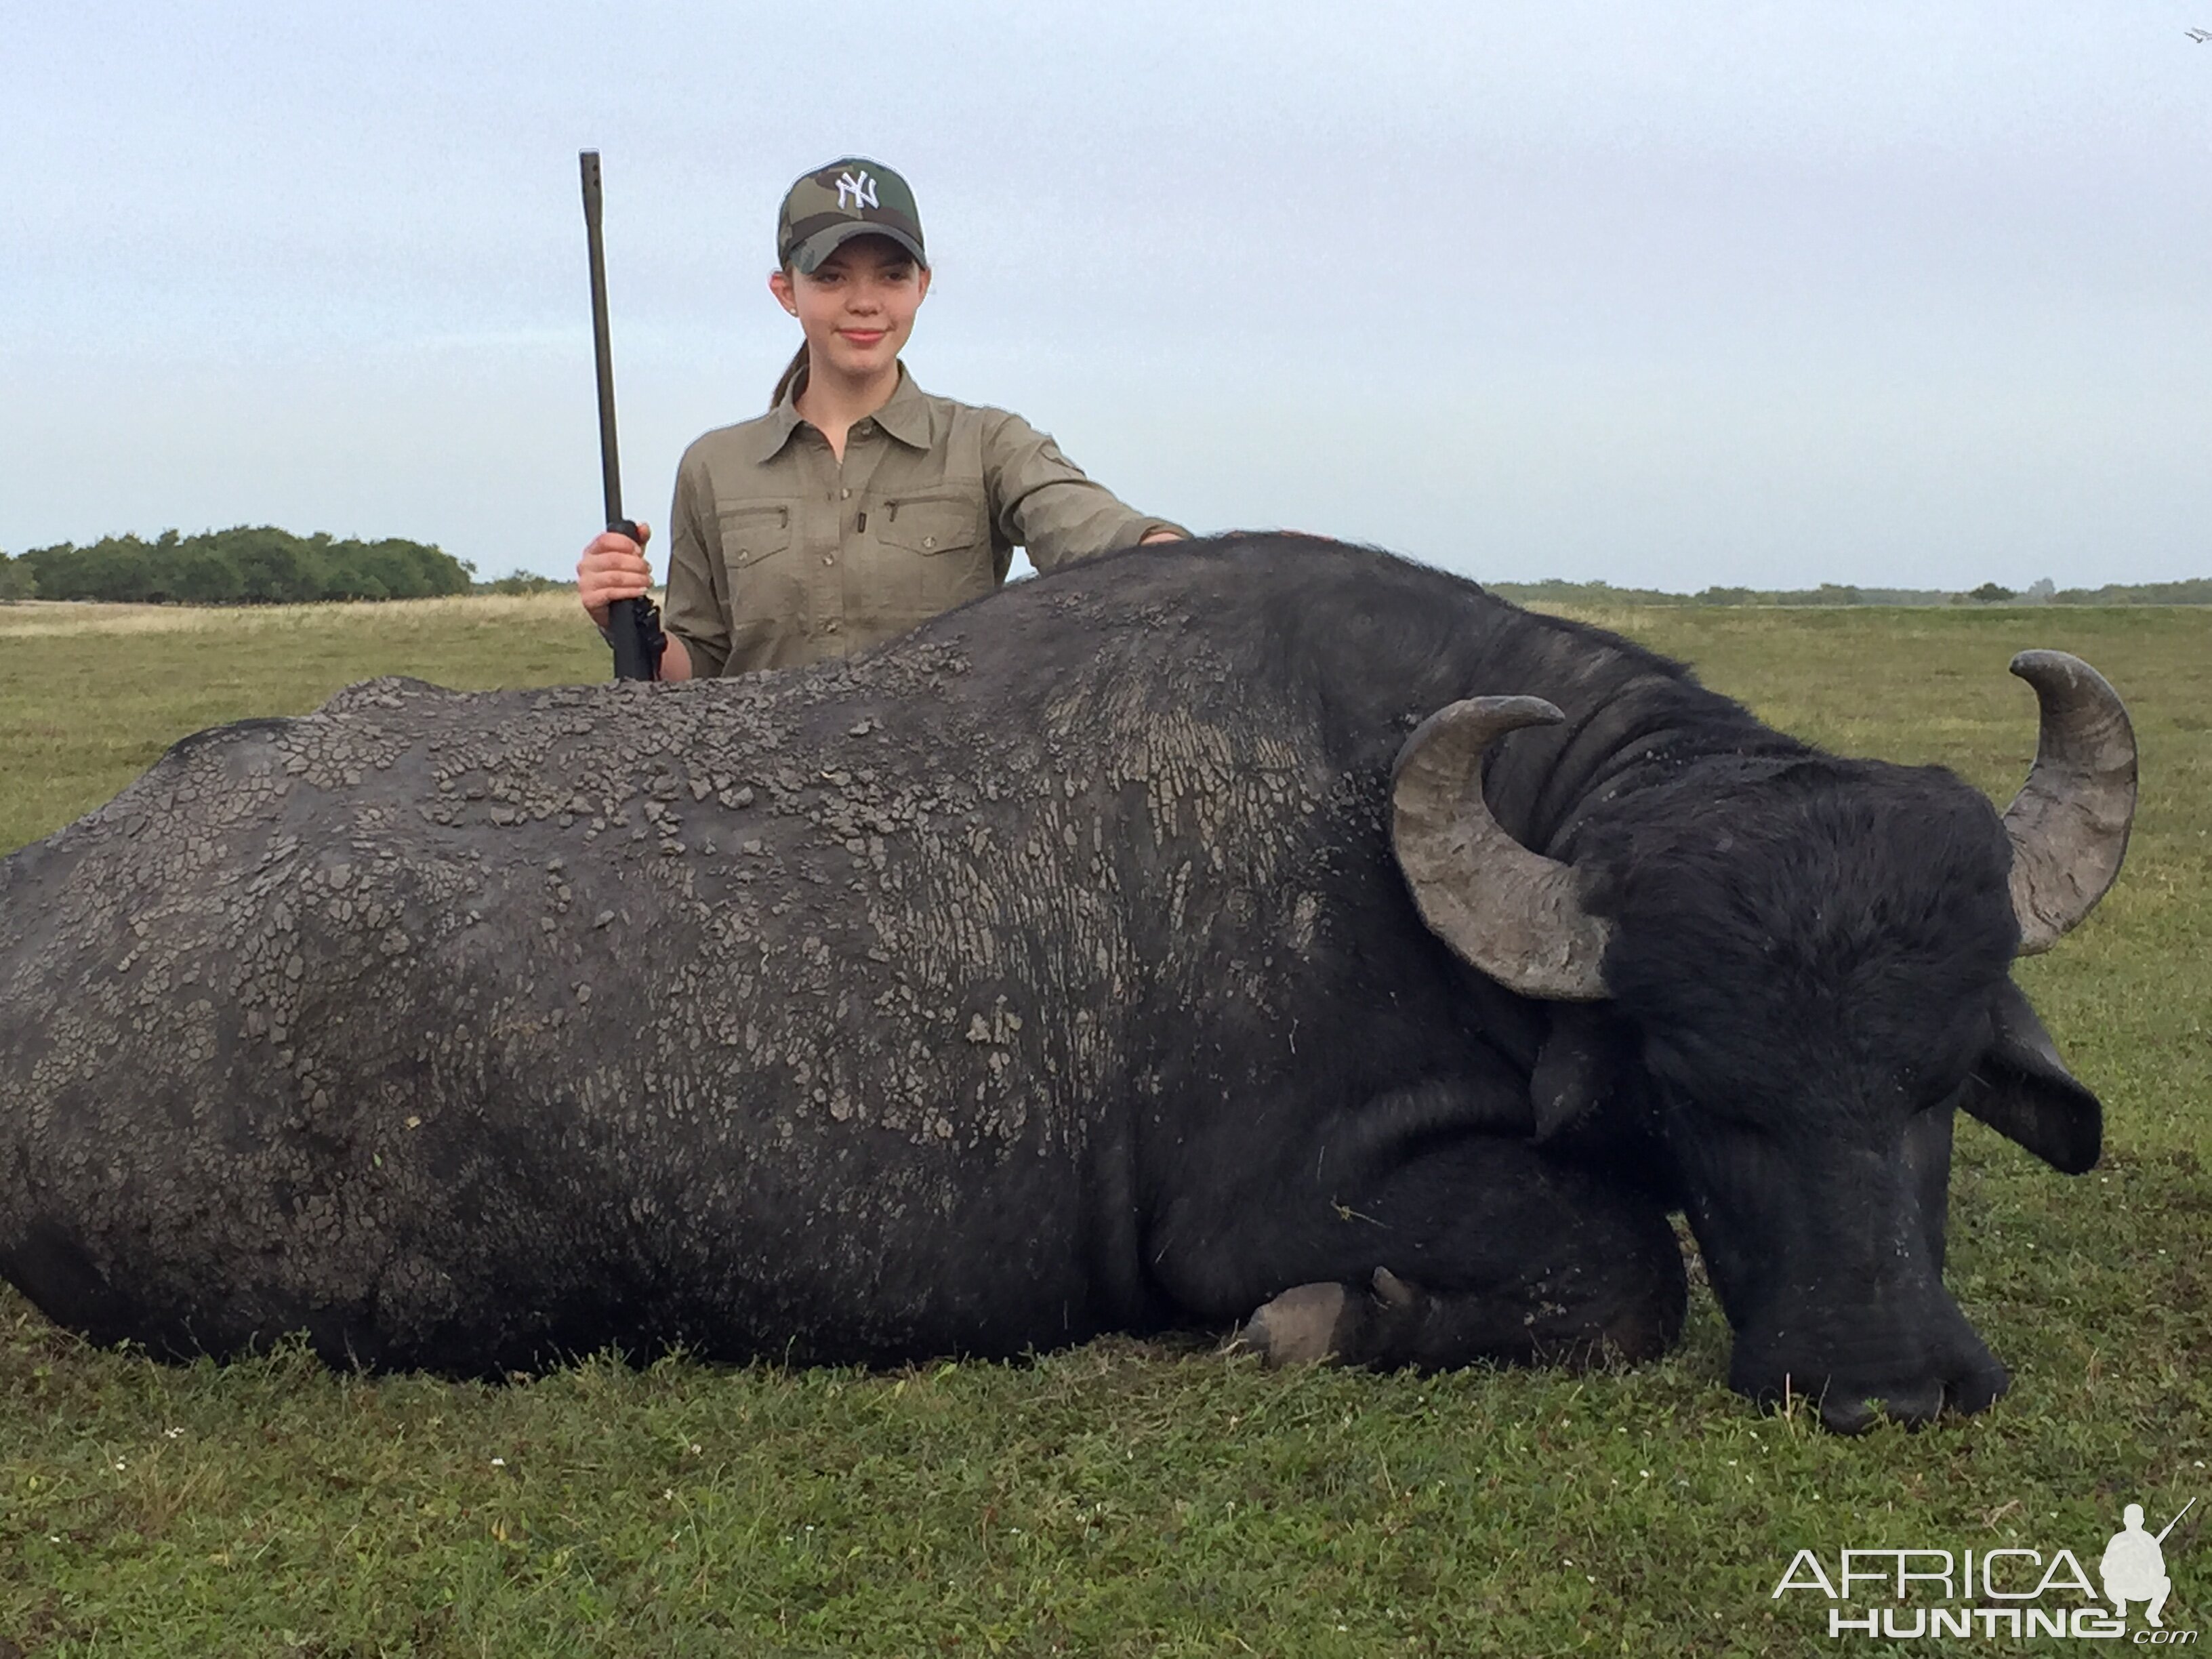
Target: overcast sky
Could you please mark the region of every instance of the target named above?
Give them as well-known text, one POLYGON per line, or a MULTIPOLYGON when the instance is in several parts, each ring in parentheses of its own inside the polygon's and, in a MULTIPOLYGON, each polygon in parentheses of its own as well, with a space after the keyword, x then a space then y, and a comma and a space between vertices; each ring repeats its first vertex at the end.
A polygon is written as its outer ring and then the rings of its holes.
POLYGON ((658 523, 683 445, 703 429, 757 414, 797 334, 765 290, 776 203, 793 175, 844 153, 878 156, 915 184, 936 276, 906 361, 928 389, 1018 410, 1127 501, 1203 529, 1283 525, 1376 542, 1480 577, 1604 579, 1625 586, 2087 584, 2212 574, 2212 0, 1990 3, 1049 4, 100 4, 13 6, 0 58, 0 549, 243 522, 436 541, 481 569, 566 572, 600 515, 577 149, 601 149, 628 506, 658 523))

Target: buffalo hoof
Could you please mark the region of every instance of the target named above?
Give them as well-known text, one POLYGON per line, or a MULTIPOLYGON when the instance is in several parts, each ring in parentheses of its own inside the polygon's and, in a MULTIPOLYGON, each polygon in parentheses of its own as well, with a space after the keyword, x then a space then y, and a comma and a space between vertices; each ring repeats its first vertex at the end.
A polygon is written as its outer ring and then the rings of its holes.
POLYGON ((1320 1363, 1339 1356, 1362 1310, 1344 1285, 1332 1282, 1302 1285, 1285 1291, 1258 1309, 1238 1335, 1237 1345, 1258 1352, 1270 1366, 1320 1363))

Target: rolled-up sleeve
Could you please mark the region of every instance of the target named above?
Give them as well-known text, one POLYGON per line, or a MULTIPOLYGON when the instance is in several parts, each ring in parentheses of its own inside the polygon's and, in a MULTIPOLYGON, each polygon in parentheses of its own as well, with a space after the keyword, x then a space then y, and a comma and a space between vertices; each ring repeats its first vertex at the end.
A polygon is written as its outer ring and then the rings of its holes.
POLYGON ((711 485, 696 453, 687 453, 679 466, 670 518, 669 566, 663 615, 664 629, 683 641, 690 655, 694 678, 708 678, 720 674, 729 653, 726 603, 722 590, 726 578, 720 558, 711 485))
POLYGON ((986 486, 1000 538, 1027 549, 1031 563, 1042 571, 1106 550, 1131 546, 1157 530, 1186 536, 1189 532, 1170 520, 1139 514, 1087 476, 1061 453, 1054 440, 1010 412, 994 411, 983 435, 982 452, 986 486))

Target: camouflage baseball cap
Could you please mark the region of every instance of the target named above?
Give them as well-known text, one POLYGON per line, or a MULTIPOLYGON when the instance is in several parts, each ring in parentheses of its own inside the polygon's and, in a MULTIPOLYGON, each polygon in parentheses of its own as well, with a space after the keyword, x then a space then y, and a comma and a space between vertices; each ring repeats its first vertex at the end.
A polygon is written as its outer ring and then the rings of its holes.
POLYGON ((905 248, 924 266, 927 264, 918 212, 910 187, 897 173, 865 158, 848 157, 809 173, 794 182, 783 202, 779 216, 777 246, 779 264, 810 274, 838 246, 857 235, 885 235, 905 248))

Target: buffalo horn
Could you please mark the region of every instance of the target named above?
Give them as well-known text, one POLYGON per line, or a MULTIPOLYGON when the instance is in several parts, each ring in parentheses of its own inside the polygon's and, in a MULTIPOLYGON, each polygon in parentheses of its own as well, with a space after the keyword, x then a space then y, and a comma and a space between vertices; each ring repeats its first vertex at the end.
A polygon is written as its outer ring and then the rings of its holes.
POLYGON ((2126 848, 2136 796, 2138 757, 2129 718, 2118 695, 2095 669, 2069 653, 2039 649, 2021 652, 2013 659, 2009 672, 2028 682, 2039 699, 2040 723, 2037 757, 2026 783, 2002 816, 2013 848, 2009 891, 2021 933, 2021 954, 2044 952, 2087 915, 2117 878, 2126 848))
POLYGON ((1524 995, 1550 1000, 1594 1001, 1607 996, 1601 972, 1608 927, 1584 908, 1573 866, 1530 851, 1516 842, 1495 819, 1483 798, 1483 757, 1496 738, 1519 727, 1558 722, 1564 717, 1555 705, 1534 696, 1492 696, 1457 702, 1431 714, 1408 738, 1398 756, 1393 778, 1393 842, 1398 862, 1425 924, 1468 963, 1508 988, 1524 995))

